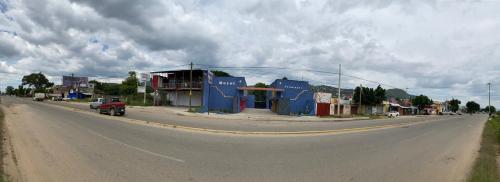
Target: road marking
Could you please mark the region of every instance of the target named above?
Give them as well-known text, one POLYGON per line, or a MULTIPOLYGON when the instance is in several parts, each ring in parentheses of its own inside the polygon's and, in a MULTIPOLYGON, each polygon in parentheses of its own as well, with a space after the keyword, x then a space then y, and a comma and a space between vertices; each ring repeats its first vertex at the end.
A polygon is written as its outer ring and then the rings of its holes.
POLYGON ((170 156, 165 155, 154 152, 137 147, 120 141, 103 135, 94 131, 91 130, 75 124, 73 124, 73 125, 85 130, 88 132, 105 139, 119 144, 124 146, 127 147, 143 152, 151 155, 169 160, 176 161, 176 162, 185 163, 185 161, 181 159, 170 156))

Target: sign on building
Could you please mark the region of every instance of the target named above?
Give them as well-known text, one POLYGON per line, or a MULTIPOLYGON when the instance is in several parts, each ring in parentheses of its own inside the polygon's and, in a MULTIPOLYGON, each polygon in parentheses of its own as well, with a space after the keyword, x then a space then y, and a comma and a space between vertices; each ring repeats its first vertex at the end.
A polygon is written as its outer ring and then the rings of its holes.
POLYGON ((316 92, 314 95, 315 101, 317 103, 331 103, 332 95, 331 93, 316 92))

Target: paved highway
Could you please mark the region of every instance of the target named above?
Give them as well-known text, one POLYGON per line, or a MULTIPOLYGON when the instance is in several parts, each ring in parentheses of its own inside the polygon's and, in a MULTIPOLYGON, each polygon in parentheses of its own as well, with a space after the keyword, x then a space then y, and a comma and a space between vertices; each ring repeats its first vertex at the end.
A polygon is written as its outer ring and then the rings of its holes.
POLYGON ((7 164, 7 171, 14 174, 14 180, 23 181, 456 181, 463 180, 474 159, 483 125, 487 117, 483 115, 443 117, 414 125, 394 128, 333 135, 277 136, 245 136, 184 131, 176 129, 140 125, 108 119, 84 112, 75 112, 50 105, 31 102, 3 96, 2 105, 6 113, 6 125, 8 132, 8 140, 16 158, 7 164))

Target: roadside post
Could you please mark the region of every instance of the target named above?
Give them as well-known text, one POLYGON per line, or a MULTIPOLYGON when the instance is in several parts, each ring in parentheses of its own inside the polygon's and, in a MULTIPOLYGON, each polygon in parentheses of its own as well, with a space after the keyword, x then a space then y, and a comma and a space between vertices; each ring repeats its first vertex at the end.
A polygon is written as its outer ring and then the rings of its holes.
POLYGON ((193 111, 192 110, 192 96, 193 80, 192 75, 193 77, 193 64, 191 61, 190 66, 190 83, 189 98, 189 112, 193 111))
POLYGON ((207 106, 207 114, 210 115, 210 109, 209 105, 210 95, 211 84, 213 83, 213 78, 214 76, 212 72, 208 69, 207 72, 208 89, 208 93, 207 106))
POLYGON ((147 81, 149 78, 149 74, 145 73, 141 73, 141 77, 140 79, 141 83, 140 83, 142 88, 139 89, 144 92, 144 96, 143 101, 144 106, 146 106, 146 102, 147 86, 147 81))
POLYGON ((337 113, 339 117, 341 116, 340 112, 341 102, 340 104, 341 98, 341 64, 339 64, 339 71, 338 75, 339 73, 338 77, 339 75, 338 86, 338 104, 337 113))

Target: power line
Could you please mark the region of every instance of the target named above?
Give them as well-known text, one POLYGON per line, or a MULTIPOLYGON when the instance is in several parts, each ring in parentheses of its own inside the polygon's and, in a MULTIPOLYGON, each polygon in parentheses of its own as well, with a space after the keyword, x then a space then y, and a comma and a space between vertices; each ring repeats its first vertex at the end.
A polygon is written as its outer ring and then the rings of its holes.
MULTIPOLYGON (((310 69, 289 68, 287 67, 264 66, 220 66, 204 64, 194 64, 196 65, 211 69, 230 70, 240 70, 244 71, 255 70, 269 69, 273 69, 273 71, 278 70, 283 70, 300 71, 317 73, 326 74, 330 75, 335 76, 339 74, 338 72, 310 69)), ((350 78, 352 78, 379 85, 384 86, 391 88, 404 90, 409 89, 413 90, 430 89, 452 89, 447 87, 435 88, 437 87, 431 88, 423 88, 425 87, 417 88, 404 88, 376 81, 353 75, 342 73, 340 75, 350 78)), ((463 96, 447 94, 443 94, 441 97, 451 96, 458 97, 483 97, 488 95, 475 95, 469 96, 461 95, 463 96)), ((427 94, 436 96, 441 94, 427 94)), ((494 97, 499 97, 500 95, 491 95, 494 97)), ((310 81, 313 82, 320 82, 318 81, 310 81)), ((328 85, 332 85, 329 82, 328 85)), ((417 94, 411 94, 414 95, 419 95, 417 94)))

